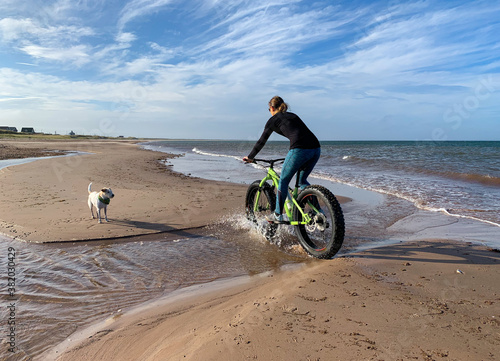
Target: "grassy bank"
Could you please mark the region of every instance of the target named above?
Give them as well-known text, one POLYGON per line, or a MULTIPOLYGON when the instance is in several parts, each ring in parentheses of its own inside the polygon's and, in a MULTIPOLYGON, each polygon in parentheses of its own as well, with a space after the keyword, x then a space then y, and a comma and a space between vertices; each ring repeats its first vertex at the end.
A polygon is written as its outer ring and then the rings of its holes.
POLYGON ((56 134, 34 133, 19 133, 4 131, 0 131, 0 139, 17 139, 21 140, 26 139, 52 140, 70 140, 75 139, 79 140, 86 139, 119 139, 134 140, 139 139, 134 137, 111 137, 92 135, 60 135, 56 134))

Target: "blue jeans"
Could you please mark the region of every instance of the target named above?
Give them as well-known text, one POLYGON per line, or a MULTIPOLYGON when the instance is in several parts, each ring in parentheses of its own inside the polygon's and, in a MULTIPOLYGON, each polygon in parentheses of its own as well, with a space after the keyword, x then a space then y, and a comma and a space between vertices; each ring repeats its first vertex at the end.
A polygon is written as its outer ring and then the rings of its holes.
POLYGON ((301 190, 310 184, 307 179, 317 162, 320 156, 321 148, 311 149, 304 149, 296 148, 289 151, 283 164, 278 189, 278 194, 275 212, 278 214, 282 214, 285 201, 288 194, 288 187, 291 180, 297 172, 298 184, 301 190))

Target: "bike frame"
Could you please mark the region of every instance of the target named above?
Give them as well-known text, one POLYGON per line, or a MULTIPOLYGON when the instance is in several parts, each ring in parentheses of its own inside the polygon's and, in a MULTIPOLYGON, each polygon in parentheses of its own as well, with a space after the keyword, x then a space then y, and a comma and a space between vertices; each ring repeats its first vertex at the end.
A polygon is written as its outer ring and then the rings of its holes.
MULTIPOLYGON (((295 226, 308 224, 311 220, 310 216, 304 213, 302 209, 299 205, 297 201, 298 192, 298 188, 297 179, 294 189, 289 188, 287 198, 284 205, 285 211, 289 220, 288 224, 295 226), (292 220, 293 216, 292 213, 293 207, 296 207, 302 215, 302 221, 298 221, 292 220)), ((254 208, 254 212, 258 212, 258 203, 260 198, 261 190, 264 185, 267 181, 271 181, 276 189, 278 189, 280 177, 277 173, 273 168, 273 162, 271 162, 266 175, 262 180, 259 185, 259 189, 256 196, 255 201, 254 208)), ((311 205, 316 212, 317 210, 311 205)))

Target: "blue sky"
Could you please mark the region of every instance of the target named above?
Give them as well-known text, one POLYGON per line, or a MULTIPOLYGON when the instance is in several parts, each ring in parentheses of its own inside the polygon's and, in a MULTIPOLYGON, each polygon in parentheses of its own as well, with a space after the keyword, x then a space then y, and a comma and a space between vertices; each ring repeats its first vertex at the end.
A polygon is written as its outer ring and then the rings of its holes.
POLYGON ((500 140, 500 1, 369 1, 227 0, 80 0, 36 1, 0 0, 0 125, 33 126, 38 131, 64 134, 70 132, 115 136, 257 140, 268 117, 267 102, 273 96, 279 94, 322 140, 500 140))

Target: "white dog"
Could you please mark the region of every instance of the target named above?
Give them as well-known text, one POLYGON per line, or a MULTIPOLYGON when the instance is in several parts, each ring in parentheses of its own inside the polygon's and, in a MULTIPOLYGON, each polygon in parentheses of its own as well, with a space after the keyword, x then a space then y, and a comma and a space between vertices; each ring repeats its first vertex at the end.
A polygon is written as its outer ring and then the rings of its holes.
POLYGON ((109 223, 107 216, 107 206, 110 202, 110 199, 114 197, 113 191, 109 188, 104 188, 99 192, 91 192, 91 187, 92 183, 90 183, 88 187, 88 194, 89 192, 88 201, 88 205, 91 211, 92 219, 95 219, 93 209, 95 206, 97 213, 98 219, 98 223, 101 223, 101 209, 104 209, 105 220, 109 223))

